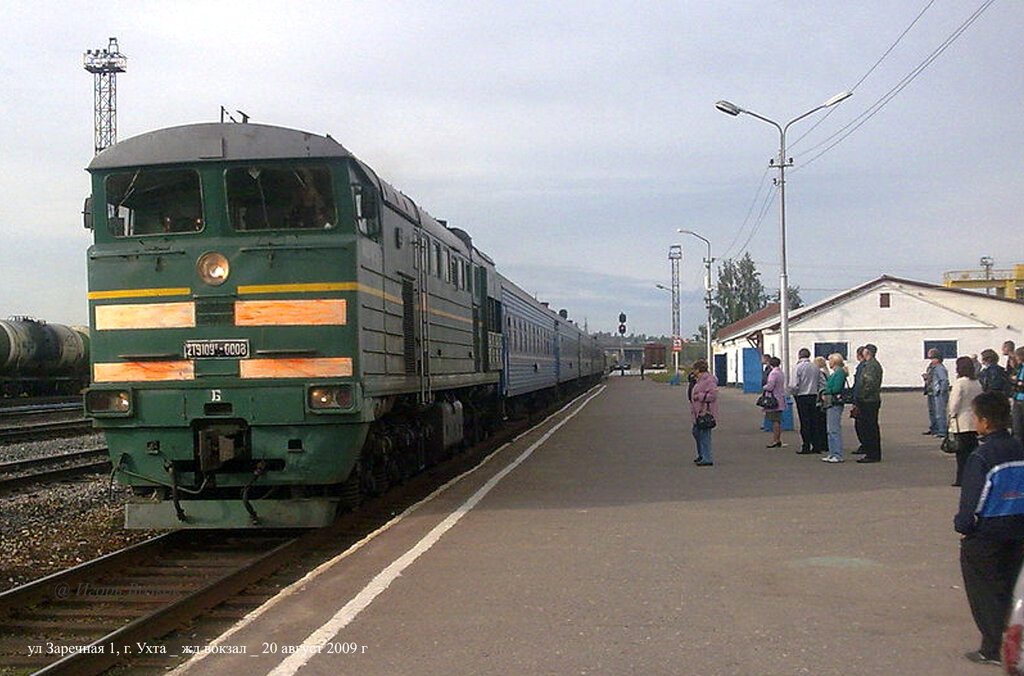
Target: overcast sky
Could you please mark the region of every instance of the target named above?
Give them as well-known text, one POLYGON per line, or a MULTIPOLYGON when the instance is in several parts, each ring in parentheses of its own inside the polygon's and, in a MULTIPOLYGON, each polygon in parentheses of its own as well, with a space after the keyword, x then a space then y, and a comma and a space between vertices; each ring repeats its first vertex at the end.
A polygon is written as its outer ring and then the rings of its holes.
POLYGON ((714 109, 720 98, 784 123, 844 90, 855 88, 853 98, 794 124, 788 136, 795 167, 786 173, 790 281, 811 301, 883 274, 939 283, 946 270, 972 268, 987 254, 1002 268, 1024 260, 1020 202, 1024 191, 1024 1, 998 0, 875 115, 817 160, 823 141, 864 114, 954 36, 984 0, 573 2, 481 1, 465 2, 150 2, 13 1, 0 8, 0 35, 12 54, 0 63, 0 317, 27 313, 53 322, 87 324, 85 249, 91 244, 80 215, 93 148, 93 81, 82 67, 82 54, 117 36, 129 69, 117 78, 118 137, 122 139, 160 127, 218 120, 220 106, 246 111, 253 121, 330 134, 433 215, 468 231, 508 277, 593 330, 614 330, 620 310, 628 314, 630 331, 670 334, 670 296, 654 286, 669 283, 668 246, 684 245, 682 327, 687 336, 702 322, 702 242, 674 231, 691 228, 711 240, 715 257, 752 254, 768 288, 778 288, 779 216, 767 160, 778 153, 778 131, 751 116, 730 117, 714 109), (920 19, 861 84, 857 85, 919 15, 920 19))

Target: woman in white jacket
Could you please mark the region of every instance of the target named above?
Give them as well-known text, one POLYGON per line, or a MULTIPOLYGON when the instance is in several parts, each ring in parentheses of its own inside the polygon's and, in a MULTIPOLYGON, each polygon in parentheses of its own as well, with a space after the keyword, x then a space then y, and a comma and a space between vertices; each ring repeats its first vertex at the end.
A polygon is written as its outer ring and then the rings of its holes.
POLYGON ((971 404, 974 398, 982 393, 982 386, 976 378, 974 363, 972 357, 962 356, 956 360, 956 377, 949 396, 948 409, 949 433, 954 439, 956 451, 957 469, 953 486, 960 486, 963 469, 968 457, 978 446, 975 415, 971 404))

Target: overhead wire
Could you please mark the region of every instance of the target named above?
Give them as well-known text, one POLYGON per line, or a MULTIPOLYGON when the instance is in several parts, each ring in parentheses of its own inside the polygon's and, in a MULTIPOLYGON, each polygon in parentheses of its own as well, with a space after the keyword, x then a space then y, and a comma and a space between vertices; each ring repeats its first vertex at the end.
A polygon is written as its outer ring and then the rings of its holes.
POLYGON ((993 4, 996 0, 986 0, 971 15, 926 58, 896 85, 852 121, 817 144, 800 154, 804 155, 822 146, 828 144, 823 150, 804 162, 800 168, 804 168, 819 158, 851 135, 875 115, 913 81, 947 49, 993 4))
MULTIPOLYGON (((878 112, 916 78, 968 29, 996 0, 986 0, 923 61, 898 83, 863 113, 852 121, 820 142, 803 151, 798 157, 810 153, 835 139, 836 140, 798 167, 793 167, 795 172, 816 160, 847 138, 878 112)), ((910 23, 867 71, 858 80, 851 89, 852 92, 867 79, 892 52, 932 6, 936 0, 929 0, 910 23)), ((738 256, 745 252, 750 242, 759 230, 770 206, 774 202, 777 191, 769 191, 762 205, 757 218, 744 242, 735 255, 738 256)), ((758 201, 769 167, 762 176, 750 208, 744 221, 727 250, 730 253, 749 222, 753 207, 758 201)), ((822 123, 834 112, 834 108, 830 110, 796 140, 793 145, 798 143, 822 123)))
POLYGON ((742 235, 745 230, 756 205, 760 197, 762 188, 765 186, 767 177, 771 167, 767 167, 762 175, 753 199, 752 199, 746 215, 740 227, 737 231, 721 258, 728 258, 733 248, 742 235))
MULTIPOLYGON (((869 77, 897 46, 933 4, 936 0, 929 0, 913 20, 900 34, 896 39, 854 85, 851 91, 855 89, 869 77)), ((745 252, 750 242, 759 230, 768 211, 775 198, 775 192, 770 191, 763 202, 757 218, 743 244, 736 253, 737 256, 745 252)), ((758 201, 768 172, 772 168, 768 166, 760 180, 750 207, 744 220, 722 258, 727 258, 731 255, 733 248, 748 225, 753 208, 758 201)), ((834 112, 834 108, 830 110, 795 141, 793 145, 797 144, 827 119, 834 112)))
MULTIPOLYGON (((861 77, 849 90, 853 92, 868 78, 899 44, 909 32, 931 7, 936 0, 929 0, 909 25, 905 28, 891 45, 861 77)), ((791 147, 797 145, 807 136, 828 119, 838 108, 832 107, 792 143, 791 147)))

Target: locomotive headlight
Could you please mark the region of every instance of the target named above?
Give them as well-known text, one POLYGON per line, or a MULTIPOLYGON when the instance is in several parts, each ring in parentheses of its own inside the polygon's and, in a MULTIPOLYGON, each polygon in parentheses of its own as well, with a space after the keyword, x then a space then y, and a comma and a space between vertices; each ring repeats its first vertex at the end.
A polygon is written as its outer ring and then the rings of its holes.
POLYGON ((309 407, 313 410, 330 410, 351 409, 353 405, 353 391, 351 385, 334 385, 330 386, 314 386, 309 389, 309 407))
POLYGON ((221 254, 213 252, 207 252, 200 257, 197 263, 197 272, 201 279, 206 283, 213 286, 217 286, 223 284, 227 279, 230 273, 230 266, 226 257, 221 254))
POLYGON ((92 389, 86 392, 84 404, 86 413, 93 415, 100 415, 129 416, 132 411, 132 401, 131 392, 127 390, 102 390, 92 389))

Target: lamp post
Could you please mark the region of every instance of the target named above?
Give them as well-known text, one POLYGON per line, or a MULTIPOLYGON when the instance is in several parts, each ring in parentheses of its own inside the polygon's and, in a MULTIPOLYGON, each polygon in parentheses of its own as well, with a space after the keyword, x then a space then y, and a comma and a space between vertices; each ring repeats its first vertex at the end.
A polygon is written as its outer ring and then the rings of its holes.
MULTIPOLYGON (((679 353, 676 349, 679 339, 680 323, 679 294, 678 285, 676 282, 672 288, 656 283, 655 287, 668 292, 672 295, 672 320, 673 342, 672 348, 674 373, 678 373, 679 369, 679 353)), ((674 282, 679 280, 675 277, 674 282)))
POLYGON ((789 369, 789 320, 788 277, 786 250, 785 189, 785 168, 792 165, 792 159, 786 159, 786 132, 792 124, 818 111, 836 104, 851 96, 852 91, 844 91, 832 97, 820 105, 792 119, 783 126, 778 123, 755 112, 744 109, 730 102, 722 100, 715 104, 717 109, 732 116, 737 116, 742 112, 772 125, 778 129, 780 136, 779 158, 770 160, 770 165, 779 169, 779 176, 776 180, 780 197, 780 227, 781 241, 780 262, 781 266, 780 277, 780 326, 782 361, 784 368, 789 369))
POLYGON ((705 297, 706 311, 706 352, 708 368, 710 372, 714 373, 712 343, 712 338, 711 334, 712 328, 712 273, 711 268, 713 261, 711 250, 711 243, 708 239, 697 233, 690 230, 682 229, 678 229, 679 233, 691 235, 705 242, 707 249, 707 255, 704 261, 706 270, 705 273, 705 289, 706 293, 705 297))

